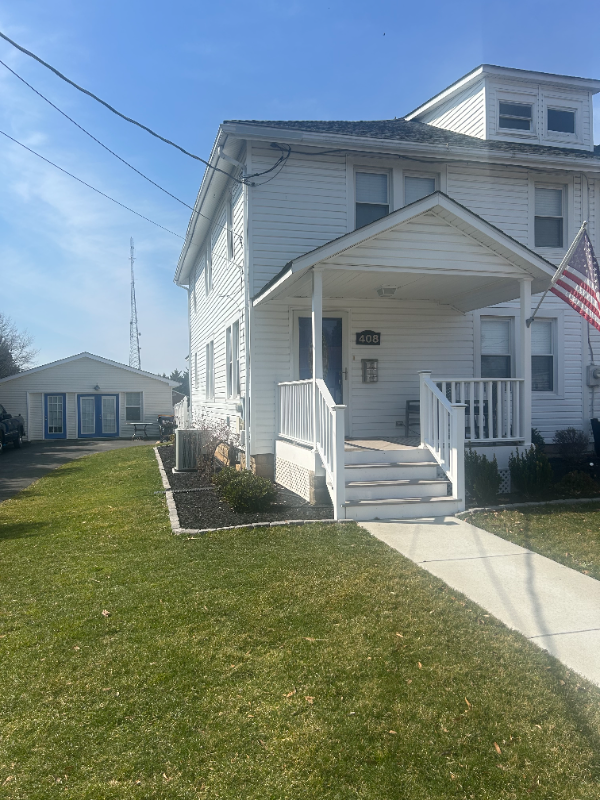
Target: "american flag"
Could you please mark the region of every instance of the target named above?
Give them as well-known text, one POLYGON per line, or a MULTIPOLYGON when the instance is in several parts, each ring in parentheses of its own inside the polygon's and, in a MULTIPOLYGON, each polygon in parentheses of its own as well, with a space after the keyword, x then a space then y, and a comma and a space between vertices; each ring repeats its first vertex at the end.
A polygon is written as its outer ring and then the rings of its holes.
POLYGON ((600 331, 600 269, 592 245, 585 228, 579 240, 571 253, 566 264, 561 266, 552 280, 551 291, 566 302, 587 320, 591 324, 600 331))

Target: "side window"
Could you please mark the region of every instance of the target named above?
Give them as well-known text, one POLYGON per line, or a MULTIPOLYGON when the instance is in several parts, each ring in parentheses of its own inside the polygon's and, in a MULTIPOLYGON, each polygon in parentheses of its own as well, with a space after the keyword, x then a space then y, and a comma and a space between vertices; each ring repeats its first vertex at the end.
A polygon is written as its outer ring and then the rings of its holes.
POLYGON ((213 285, 212 268, 212 247, 211 238, 209 235, 209 244, 207 245, 206 254, 204 275, 205 277, 205 287, 206 295, 208 295, 212 289, 213 285))
POLYGON ((239 321, 236 321, 233 325, 227 328, 226 333, 226 371, 227 397, 238 397, 240 393, 239 366, 239 321))
POLYGON ((571 134, 575 134, 575 111, 565 110, 553 108, 547 108, 547 130, 550 131, 571 134))
POLYGON ((565 192, 563 188, 542 186, 535 186, 535 227, 534 231, 535 241, 535 247, 563 248, 564 234, 564 198, 565 192))
POLYGON ((125 407, 126 413, 126 421, 131 422, 140 422, 142 419, 142 392, 126 392, 126 398, 125 407))
POLYGON ((214 400, 214 341, 207 343, 205 350, 205 368, 206 372, 205 377, 205 400, 214 400))
POLYGON ((532 105, 528 104, 503 101, 499 101, 499 110, 498 125, 499 129, 509 130, 528 131, 532 131, 532 105))
POLYGON ((198 354, 196 351, 194 354, 194 368, 193 373, 194 371, 193 379, 194 387, 197 388, 199 387, 199 383, 198 360, 198 354))
POLYGON ((531 326, 532 380, 532 391, 553 392, 555 385, 555 337, 554 333, 556 321, 549 319, 539 319, 535 318, 531 326))
POLYGON ((233 199, 230 193, 227 198, 226 209, 226 236, 227 240, 226 244, 227 248, 227 259, 231 261, 234 257, 235 248, 234 247, 233 224, 233 199))
POLYGON ((436 180, 435 176, 417 176, 405 175, 404 180, 404 206, 408 205, 431 194, 436 191, 436 180))
POLYGON ((512 338, 511 334, 512 322, 511 318, 497 317, 480 318, 481 335, 481 378, 500 379, 512 377, 512 338))
POLYGON ((360 228, 389 214, 390 210, 389 174, 385 172, 374 173, 370 172, 357 171, 355 175, 355 229, 360 228))

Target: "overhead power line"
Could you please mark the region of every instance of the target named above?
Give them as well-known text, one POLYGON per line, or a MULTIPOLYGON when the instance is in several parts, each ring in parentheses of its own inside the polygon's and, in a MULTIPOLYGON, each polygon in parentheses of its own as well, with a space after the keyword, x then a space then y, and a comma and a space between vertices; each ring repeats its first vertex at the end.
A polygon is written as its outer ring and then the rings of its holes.
POLYGON ((149 218, 129 207, 66 170, 1 130, 0 134, 4 136, 8 139, 57 169, 105 198, 148 222, 181 239, 184 239, 184 237, 163 226, 149 218))

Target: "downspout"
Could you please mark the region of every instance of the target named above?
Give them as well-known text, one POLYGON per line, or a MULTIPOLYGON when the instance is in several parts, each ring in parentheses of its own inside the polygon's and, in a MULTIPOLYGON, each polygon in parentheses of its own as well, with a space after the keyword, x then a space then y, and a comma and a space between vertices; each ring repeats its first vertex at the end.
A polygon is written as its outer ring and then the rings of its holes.
MULTIPOLYGON (((250 222, 251 218, 250 211, 250 187, 245 183, 243 188, 244 198, 244 295, 245 317, 245 388, 244 411, 245 433, 245 470, 251 470, 251 417, 251 327, 252 305, 250 301, 250 287, 252 278, 251 271, 251 256, 250 247, 251 235, 250 222)), ((246 141, 246 174, 251 174, 251 156, 250 143, 246 141)))
MULTIPOLYGON (((193 383, 196 379, 195 372, 193 375, 192 340, 192 329, 191 322, 192 296, 193 288, 188 283, 187 292, 188 316, 188 347, 189 351, 188 358, 188 382, 189 390, 188 413, 188 424, 191 425, 192 419, 192 409, 193 383)), ((196 270, 194 265, 193 274, 195 283, 196 277, 196 270)))

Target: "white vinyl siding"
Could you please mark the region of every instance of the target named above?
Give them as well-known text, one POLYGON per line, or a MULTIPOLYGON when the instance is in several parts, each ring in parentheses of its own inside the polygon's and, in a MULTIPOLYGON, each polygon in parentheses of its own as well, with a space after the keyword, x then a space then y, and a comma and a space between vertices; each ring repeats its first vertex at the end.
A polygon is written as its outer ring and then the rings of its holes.
POLYGON ((142 409, 142 392, 127 392, 125 398, 125 407, 126 405, 125 416, 127 422, 137 422, 143 420, 142 409))
POLYGON ((485 138, 485 90, 483 81, 479 81, 474 86, 470 87, 431 111, 418 116, 420 120, 433 126, 479 138, 485 138))

